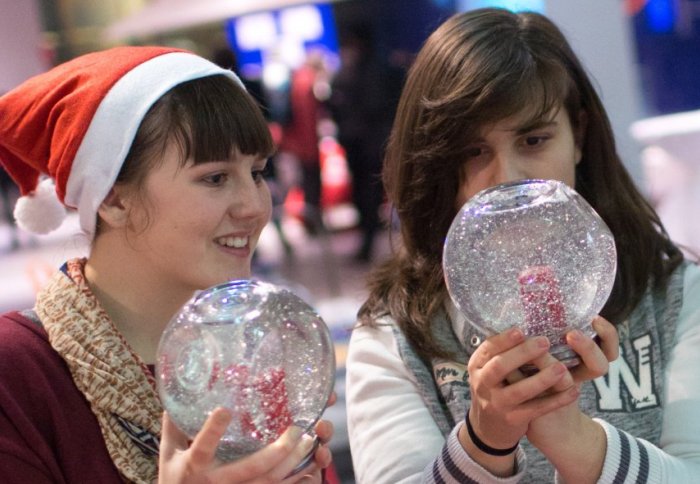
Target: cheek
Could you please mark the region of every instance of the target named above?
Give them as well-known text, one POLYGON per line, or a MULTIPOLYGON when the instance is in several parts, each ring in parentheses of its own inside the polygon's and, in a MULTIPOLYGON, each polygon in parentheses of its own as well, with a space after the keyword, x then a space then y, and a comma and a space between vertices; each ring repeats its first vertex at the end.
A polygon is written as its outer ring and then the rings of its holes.
POLYGON ((149 230, 163 242, 173 243, 178 240, 185 240, 212 232, 212 227, 218 226, 225 210, 214 210, 215 204, 199 203, 195 200, 189 199, 189 202, 174 199, 160 200, 158 204, 151 208, 149 212, 149 230))
POLYGON ((460 167, 459 176, 459 184, 456 201, 456 209, 458 210, 470 199, 477 193, 489 186, 487 170, 483 169, 486 168, 477 163, 465 163, 460 167))
POLYGON ((458 211, 468 200, 470 198, 465 188, 461 186, 458 192, 455 204, 455 209, 458 211))
POLYGON ((469 197, 468 193, 469 189, 467 181, 470 177, 469 171, 467 165, 467 163, 463 163, 460 167, 458 172, 459 180, 459 185, 457 191, 457 195, 455 203, 455 208, 458 210, 465 204, 469 197))
POLYGON ((568 170, 563 180, 562 181, 570 187, 575 189, 576 171, 576 167, 575 165, 569 170, 568 170))
POLYGON ((563 167, 563 173, 561 177, 560 177, 562 181, 574 189, 575 182, 576 170, 578 165, 581 160, 581 150, 577 147, 575 147, 571 157, 570 158, 571 161, 563 167))
POLYGON ((576 144, 574 150, 574 159, 576 166, 581 161, 582 155, 582 151, 578 144, 576 144))
POLYGON ((261 191, 261 206, 263 207, 263 211, 264 225, 271 220, 273 208, 271 194, 269 189, 266 185, 264 190, 261 191))

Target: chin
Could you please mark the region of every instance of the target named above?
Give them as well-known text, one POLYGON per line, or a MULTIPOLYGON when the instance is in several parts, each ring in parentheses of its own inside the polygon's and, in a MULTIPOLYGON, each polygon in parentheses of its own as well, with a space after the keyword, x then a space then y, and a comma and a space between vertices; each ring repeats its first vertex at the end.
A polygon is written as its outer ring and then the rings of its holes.
POLYGON ((217 286, 227 283, 234 280, 245 279, 249 279, 249 276, 241 276, 234 274, 235 275, 230 275, 213 278, 206 280, 202 280, 197 286, 196 292, 202 291, 217 286))
POLYGON ((251 277, 251 273, 250 269, 245 271, 234 271, 228 274, 221 280, 215 284, 222 284, 233 280, 250 279, 251 277))

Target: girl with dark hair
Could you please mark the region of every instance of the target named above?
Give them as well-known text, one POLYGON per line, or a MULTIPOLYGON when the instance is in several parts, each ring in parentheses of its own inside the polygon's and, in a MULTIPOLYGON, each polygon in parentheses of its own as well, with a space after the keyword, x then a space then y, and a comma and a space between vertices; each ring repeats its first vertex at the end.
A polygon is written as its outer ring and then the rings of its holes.
MULTIPOLYGON (((287 478, 314 445, 297 427, 290 427, 280 438, 256 453, 226 465, 216 460, 215 451, 232 417, 226 409, 214 410, 192 442, 164 415, 155 387, 153 367, 160 336, 171 318, 198 290, 251 275, 251 256, 271 213, 270 193, 262 174, 274 148, 267 125, 257 105, 234 74, 186 51, 157 47, 120 47, 76 58, 30 80, 0 98, 0 161, 22 191, 14 213, 20 227, 41 234, 60 226, 67 207, 77 210, 81 228, 92 244, 87 258, 68 260, 40 292, 33 309, 0 315, 0 474, 4 483, 90 483, 321 482, 321 469, 330 465, 330 451, 322 444, 308 468, 287 478)), ((322 442, 330 439, 333 427, 323 420, 315 428, 322 442)))
POLYGON ((579 60, 558 28, 543 15, 484 8, 452 16, 429 37, 408 74, 385 157, 382 181, 400 222, 400 247, 370 278, 370 296, 359 312, 359 327, 352 333, 347 364, 347 395, 349 434, 356 475, 360 483, 433 482, 548 482, 557 477, 567 482, 690 482, 700 473, 700 376, 695 369, 700 363, 700 269, 685 260, 664 230, 656 213, 635 187, 616 152, 612 130, 601 102, 579 60), (448 297, 441 266, 443 244, 450 225, 460 207, 476 193, 497 184, 528 178, 555 179, 574 187, 602 217, 615 236, 619 266, 612 294, 593 324, 599 344, 575 330, 567 334, 567 342, 583 362, 571 371, 549 354, 547 338, 526 338, 516 329, 486 338, 469 324, 448 297), (525 363, 534 363, 540 371, 528 377, 517 370, 525 363))

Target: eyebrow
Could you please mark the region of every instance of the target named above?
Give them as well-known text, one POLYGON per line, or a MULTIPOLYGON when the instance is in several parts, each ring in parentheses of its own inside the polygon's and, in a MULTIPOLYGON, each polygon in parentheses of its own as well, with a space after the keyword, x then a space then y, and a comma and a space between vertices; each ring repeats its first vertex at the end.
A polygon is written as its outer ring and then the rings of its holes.
POLYGON ((548 120, 540 119, 528 123, 520 127, 517 127, 510 131, 514 131, 517 135, 521 135, 529 132, 533 130, 538 129, 550 127, 555 127, 559 124, 554 120, 548 120))
MULTIPOLYGON (((506 131, 515 133, 517 135, 522 135, 534 130, 539 129, 551 127, 557 127, 559 123, 554 119, 546 120, 546 118, 540 118, 535 120, 527 121, 524 125, 510 129, 506 130, 506 131)), ((483 136, 479 135, 469 143, 480 143, 484 141, 483 136)))

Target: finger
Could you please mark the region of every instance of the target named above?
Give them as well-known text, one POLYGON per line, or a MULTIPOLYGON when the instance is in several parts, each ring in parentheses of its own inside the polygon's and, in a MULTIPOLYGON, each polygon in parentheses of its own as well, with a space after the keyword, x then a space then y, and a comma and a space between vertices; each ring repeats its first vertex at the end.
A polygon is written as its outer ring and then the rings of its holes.
POLYGON ((510 329, 490 337, 480 344, 469 360, 468 366, 470 371, 482 368, 488 362, 494 357, 499 354, 523 342, 525 338, 521 330, 517 328, 510 329))
POLYGON ((220 407, 212 411, 202 427, 195 437, 190 447, 189 451, 191 456, 190 461, 194 468, 199 469, 209 465, 214 459, 216 450, 222 437, 223 437, 232 418, 231 412, 224 408, 220 407))
POLYGON ((521 405, 514 409, 511 416, 514 422, 528 422, 556 410, 571 404, 575 402, 580 394, 580 390, 578 386, 574 385, 567 390, 542 397, 533 399, 521 405))
POLYGON ((510 373, 506 376, 505 380, 509 385, 512 384, 516 383, 528 377, 523 372, 518 369, 510 373))
POLYGON ((558 361, 556 361, 551 364, 543 368, 537 373, 514 384, 508 386, 501 390, 502 398, 506 401, 515 406, 540 397, 543 393, 549 390, 563 378, 568 375, 568 371, 565 365, 558 361))
POLYGON ((337 400, 337 395, 335 391, 333 391, 330 396, 328 401, 326 407, 329 407, 335 404, 337 400))
MULTIPOLYGON (((576 382, 582 382, 596 378, 606 373, 609 367, 609 363, 618 358, 619 354, 619 338, 616 327, 600 316, 597 316, 592 322, 593 328, 597 335, 598 346, 602 356, 598 353, 593 357, 589 356, 588 360, 584 361, 583 364, 572 370, 572 374, 576 382)), ((567 342, 577 352, 585 350, 580 350, 573 341, 569 342, 567 335, 567 342)), ((588 347, 588 343, 587 338, 583 340, 588 347)))
POLYGON ((301 440, 296 447, 284 460, 267 474, 274 480, 281 480, 293 473, 291 472, 305 474, 307 469, 312 465, 315 465, 315 453, 314 446, 320 447, 318 440, 313 436, 307 434, 302 436, 301 440), (308 461, 300 467, 306 458, 308 461))
POLYGON ((503 352, 496 355, 492 358, 482 367, 481 378, 484 385, 493 386, 501 385, 511 373, 521 367, 525 364, 547 353, 550 346, 548 339, 542 336, 530 338, 519 344, 503 352))
POLYGON ((609 362, 611 362, 617 359, 619 355, 619 336, 616 327, 604 318, 600 316, 597 316, 592 323, 593 328, 600 339, 600 347, 609 362))
POLYGON ((567 343, 578 355, 582 363, 572 370, 575 381, 579 382, 596 378, 603 375, 607 372, 609 365, 608 359, 601 349, 592 338, 589 337, 579 330, 576 330, 568 332, 566 336, 567 343))
MULTIPOLYGON (((268 474, 271 469, 275 469, 286 461, 296 450, 299 455, 298 447, 301 445, 300 440, 303 434, 303 430, 296 426, 291 426, 275 441, 258 451, 237 461, 221 466, 212 472, 212 480, 220 479, 224 482, 232 481, 238 482, 259 477, 268 474)), ((291 464, 286 473, 280 472, 277 480, 282 480, 297 464, 291 464)), ((296 463, 300 462, 303 456, 297 458, 296 463)))
POLYGON ((320 440, 321 443, 324 444, 328 443, 331 439, 333 435, 334 431, 334 427, 331 421, 325 420, 320 420, 316 425, 314 429, 315 433, 320 440))
POLYGON ((186 435, 178 429, 167 413, 163 411, 161 440, 160 447, 160 455, 161 459, 170 459, 177 450, 184 450, 187 448, 188 440, 186 435))
POLYGON ((305 484, 310 483, 319 484, 323 483, 322 478, 321 470, 312 464, 306 469, 287 478, 282 481, 282 484, 305 484))
MULTIPOLYGON (((568 371, 564 373, 564 374, 559 381, 558 381, 549 389, 547 391, 555 393, 567 390, 575 384, 572 374, 568 371)), ((551 353, 548 352, 532 361, 531 365, 535 367, 539 372, 550 366, 559 363, 558 359, 554 357, 551 353)))
POLYGON ((332 453, 328 447, 324 445, 320 445, 316 451, 314 455, 314 459, 315 465, 321 469, 325 469, 331 464, 332 460, 332 453))

